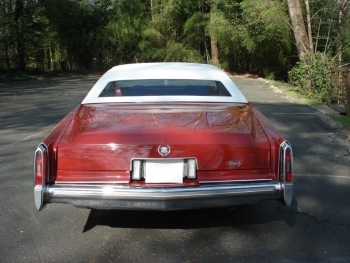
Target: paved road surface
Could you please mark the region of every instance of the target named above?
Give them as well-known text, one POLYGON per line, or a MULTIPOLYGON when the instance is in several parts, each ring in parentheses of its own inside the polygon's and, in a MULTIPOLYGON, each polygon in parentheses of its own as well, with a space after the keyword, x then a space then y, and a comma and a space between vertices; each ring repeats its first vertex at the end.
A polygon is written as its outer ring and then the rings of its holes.
POLYGON ((286 208, 276 201, 268 201, 244 207, 235 212, 227 209, 213 209, 193 211, 162 212, 112 211, 98 211, 57 204, 50 205, 42 212, 37 212, 33 202, 32 183, 33 155, 35 148, 60 119, 80 102, 95 81, 97 77, 83 77, 79 77, 25 82, 0 85, 0 262, 185 262, 350 262, 350 145, 345 134, 323 128, 313 116, 314 110, 307 106, 291 103, 283 94, 277 93, 261 80, 233 78, 246 97, 258 107, 293 145, 295 168, 295 197, 291 208, 286 208))

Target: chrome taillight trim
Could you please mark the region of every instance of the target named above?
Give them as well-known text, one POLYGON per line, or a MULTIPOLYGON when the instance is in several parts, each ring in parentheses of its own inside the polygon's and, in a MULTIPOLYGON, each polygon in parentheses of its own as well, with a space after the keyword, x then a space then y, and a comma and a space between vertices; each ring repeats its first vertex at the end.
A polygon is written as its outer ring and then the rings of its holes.
MULTIPOLYGON (((279 164, 278 169, 279 179, 285 182, 286 174, 285 168, 286 162, 286 153, 288 149, 290 152, 291 172, 293 175, 293 153, 291 145, 288 141, 284 141, 280 146, 279 159, 279 164)), ((292 179, 291 184, 293 181, 293 177, 292 175, 292 179)))
POLYGON ((41 152, 44 157, 44 154, 46 158, 45 162, 46 170, 46 174, 43 174, 42 181, 42 186, 46 185, 45 184, 45 179, 47 178, 48 174, 49 167, 48 156, 48 150, 47 152, 48 147, 43 143, 41 143, 37 148, 34 155, 34 178, 33 183, 35 187, 36 183, 35 185, 36 177, 36 160, 37 152, 41 152))
POLYGON ((293 197, 293 180, 294 182, 293 173, 293 153, 291 145, 288 141, 284 141, 280 146, 279 159, 278 171, 279 179, 283 188, 283 200, 286 206, 288 207, 291 205, 293 197), (286 182, 286 169, 285 171, 286 163, 286 152, 290 150, 290 166, 291 180, 290 182, 286 182))
MULTIPOLYGON (((37 148, 34 155, 34 176, 33 180, 34 192, 34 198, 35 204, 37 208, 39 211, 43 209, 45 205, 45 190, 44 192, 47 177, 49 172, 48 148, 44 143, 41 143, 37 148), (42 180, 41 185, 36 185, 36 160, 37 152, 41 152, 42 156, 43 156, 47 157, 43 159, 43 164, 45 160, 45 162, 46 170, 45 168, 46 172, 45 175, 43 172, 42 176, 42 180)), ((42 170, 44 170, 43 167, 42 170)))

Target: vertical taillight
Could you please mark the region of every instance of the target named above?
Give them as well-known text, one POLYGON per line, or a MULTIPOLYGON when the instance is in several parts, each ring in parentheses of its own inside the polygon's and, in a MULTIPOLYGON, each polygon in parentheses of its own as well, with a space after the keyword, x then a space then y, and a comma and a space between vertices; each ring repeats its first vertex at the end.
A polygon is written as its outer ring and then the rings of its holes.
POLYGON ((34 185, 43 185, 45 181, 47 173, 47 152, 46 147, 45 147, 42 145, 40 145, 37 149, 35 153, 34 166, 34 185))
POLYGON ((292 170, 293 162, 292 150, 291 145, 287 142, 286 141, 282 143, 280 150, 280 161, 279 170, 280 168, 279 174, 280 172, 280 178, 284 181, 290 183, 292 183, 293 179, 293 174, 292 170))
POLYGON ((285 181, 288 182, 292 182, 292 162, 291 149, 289 148, 288 147, 285 151, 285 181))

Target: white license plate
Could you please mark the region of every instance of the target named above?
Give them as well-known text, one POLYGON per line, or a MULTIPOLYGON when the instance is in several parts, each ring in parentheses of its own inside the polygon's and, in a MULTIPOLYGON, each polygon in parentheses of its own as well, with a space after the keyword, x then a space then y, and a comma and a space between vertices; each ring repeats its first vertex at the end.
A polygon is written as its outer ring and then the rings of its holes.
POLYGON ((178 160, 147 160, 145 166, 145 183, 174 183, 181 184, 183 183, 184 167, 184 163, 182 159, 178 160))

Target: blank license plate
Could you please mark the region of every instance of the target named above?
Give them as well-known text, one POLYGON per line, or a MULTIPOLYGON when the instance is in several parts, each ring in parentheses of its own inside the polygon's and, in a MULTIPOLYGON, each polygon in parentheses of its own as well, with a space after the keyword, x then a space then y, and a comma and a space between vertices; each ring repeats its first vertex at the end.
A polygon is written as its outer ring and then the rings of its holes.
POLYGON ((147 160, 145 166, 145 183, 176 183, 181 184, 183 183, 184 167, 184 163, 182 159, 180 160, 153 160, 151 161, 147 160))

